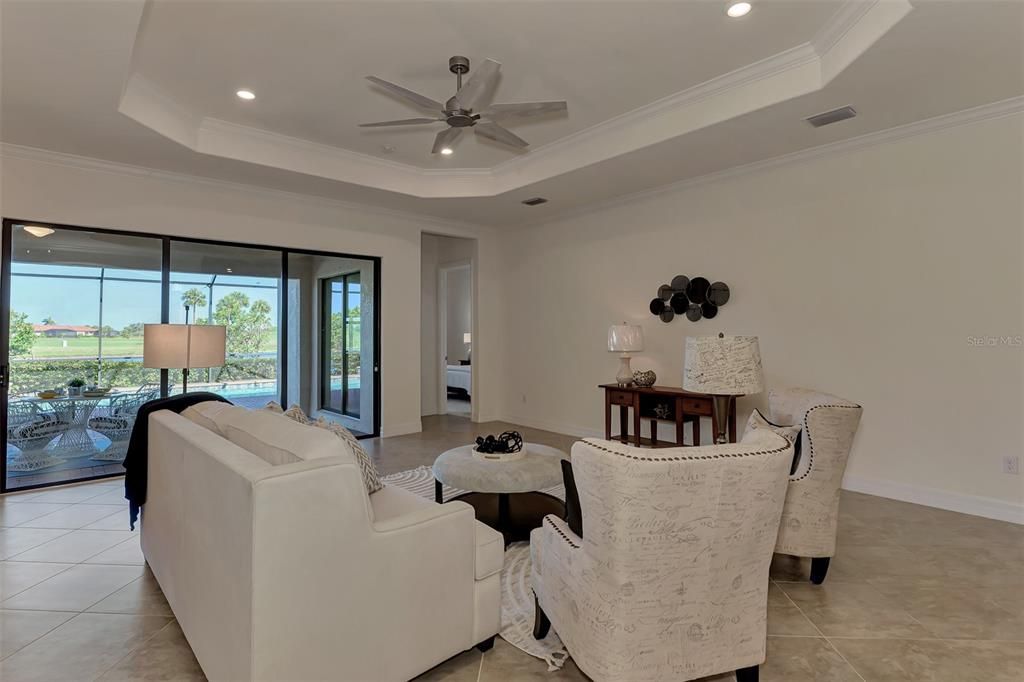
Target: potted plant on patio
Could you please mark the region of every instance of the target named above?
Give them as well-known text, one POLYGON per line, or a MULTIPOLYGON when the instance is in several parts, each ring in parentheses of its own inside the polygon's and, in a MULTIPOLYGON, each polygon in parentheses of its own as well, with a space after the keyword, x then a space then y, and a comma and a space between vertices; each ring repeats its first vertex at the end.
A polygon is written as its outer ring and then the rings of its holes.
POLYGON ((68 381, 68 396, 81 396, 82 388, 87 384, 82 378, 74 378, 68 381))

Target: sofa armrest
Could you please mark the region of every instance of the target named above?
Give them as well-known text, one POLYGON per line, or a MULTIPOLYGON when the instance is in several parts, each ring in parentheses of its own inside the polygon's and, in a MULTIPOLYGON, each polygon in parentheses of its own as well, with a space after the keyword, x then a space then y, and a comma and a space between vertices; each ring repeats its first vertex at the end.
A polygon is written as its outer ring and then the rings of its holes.
MULTIPOLYGON (((475 519, 472 507, 464 502, 453 501, 446 504, 436 504, 425 506, 400 516, 374 522, 372 527, 376 533, 387 534, 412 529, 416 532, 429 531, 429 525, 440 523, 465 523, 467 513, 470 520, 475 519)), ((473 533, 473 525, 469 522, 469 533, 473 533)))

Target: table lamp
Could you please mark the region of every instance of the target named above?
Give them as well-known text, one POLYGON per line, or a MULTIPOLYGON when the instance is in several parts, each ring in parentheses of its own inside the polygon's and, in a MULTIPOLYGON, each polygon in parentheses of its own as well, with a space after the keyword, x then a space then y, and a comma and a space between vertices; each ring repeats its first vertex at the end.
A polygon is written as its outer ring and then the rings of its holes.
POLYGON ((629 353, 643 351, 643 334, 642 327, 638 325, 630 325, 624 322, 620 325, 613 325, 609 327, 608 336, 608 351, 620 353, 620 365, 616 379, 618 385, 624 387, 630 386, 633 382, 629 353))
POLYGON ((685 390, 712 395, 716 430, 714 443, 719 444, 727 443, 726 431, 733 396, 757 394, 764 390, 762 364, 757 336, 727 336, 720 334, 716 337, 687 337, 685 347, 683 386, 685 390))
POLYGON ((182 368, 183 393, 187 392, 188 373, 190 368, 221 367, 226 361, 226 327, 221 325, 155 324, 144 324, 144 348, 143 367, 159 369, 182 368))

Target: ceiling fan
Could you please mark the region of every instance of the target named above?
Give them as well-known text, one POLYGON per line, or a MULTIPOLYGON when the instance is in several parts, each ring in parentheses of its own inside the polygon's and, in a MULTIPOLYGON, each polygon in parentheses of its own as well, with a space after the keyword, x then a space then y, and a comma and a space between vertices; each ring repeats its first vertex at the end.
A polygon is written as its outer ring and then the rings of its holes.
POLYGON ((431 153, 451 154, 453 146, 465 128, 472 127, 477 135, 518 148, 525 148, 530 144, 499 124, 499 120, 528 117, 555 112, 567 111, 567 102, 561 101, 487 104, 487 100, 493 91, 501 66, 497 61, 486 59, 463 86, 463 75, 470 71, 470 60, 462 56, 452 56, 449 61, 449 70, 457 76, 457 93, 443 104, 435 100, 374 76, 365 77, 371 82, 420 107, 438 111, 440 116, 432 118, 416 118, 360 124, 360 127, 378 127, 416 125, 446 122, 448 126, 436 135, 431 153))

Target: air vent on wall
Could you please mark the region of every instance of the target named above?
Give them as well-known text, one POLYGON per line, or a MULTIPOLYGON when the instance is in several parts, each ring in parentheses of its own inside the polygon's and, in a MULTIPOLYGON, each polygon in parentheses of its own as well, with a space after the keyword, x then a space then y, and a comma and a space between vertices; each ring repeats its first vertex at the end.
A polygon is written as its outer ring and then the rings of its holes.
POLYGON ((850 105, 836 109, 809 117, 805 120, 813 126, 817 128, 855 117, 857 113, 850 105))
POLYGON ((535 206, 543 204, 548 202, 547 198, 539 197, 535 197, 520 202, 528 206, 535 206))

